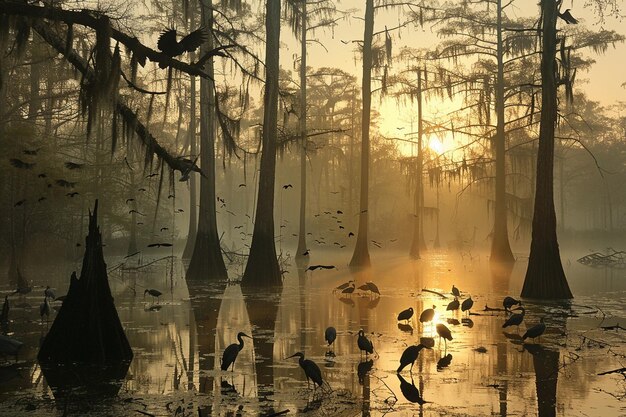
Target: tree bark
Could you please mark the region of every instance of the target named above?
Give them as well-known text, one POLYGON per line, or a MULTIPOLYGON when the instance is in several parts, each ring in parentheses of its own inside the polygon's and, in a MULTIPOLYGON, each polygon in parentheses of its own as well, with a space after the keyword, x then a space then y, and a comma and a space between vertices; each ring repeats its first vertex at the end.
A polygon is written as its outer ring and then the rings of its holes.
POLYGON ((356 267, 368 266, 371 264, 368 245, 368 199, 369 177, 370 136, 371 98, 372 45, 373 36, 374 18, 374 5, 373 0, 366 0, 363 54, 362 99, 362 124, 360 192, 360 203, 359 222, 357 239, 353 255, 349 266, 356 267))
POLYGON ((281 9, 280 0, 266 0, 266 78, 264 100, 264 113, 262 139, 262 150, 260 166, 259 184, 252 241, 248 260, 242 280, 242 286, 265 286, 282 285, 282 279, 276 253, 274 234, 274 208, 277 124, 280 32, 280 15, 281 9))
POLYGON ((417 99, 418 117, 418 144, 417 155, 416 178, 415 203, 414 226, 414 231, 412 243, 410 250, 410 257, 413 259, 420 259, 420 251, 423 247, 422 241, 423 241, 422 221, 423 213, 422 209, 423 205, 422 175, 423 165, 423 153, 422 146, 423 132, 422 109, 422 88, 421 84, 422 80, 421 69, 418 69, 417 99))
POLYGON ((501 0, 498 0, 497 7, 497 68, 496 95, 495 100, 497 121, 495 141, 495 163, 496 167, 495 186, 495 198, 494 229, 491 250, 490 262, 499 262, 510 263, 515 261, 510 245, 508 234, 507 209, 506 198, 506 176, 505 153, 506 142, 505 129, 504 92, 503 48, 502 39, 502 9, 501 0))
POLYGON ((303 254, 307 251, 306 235, 306 172, 306 156, 307 134, 307 97, 306 68, 307 16, 306 0, 303 0, 301 14, 301 51, 300 74, 300 117, 299 121, 301 141, 300 156, 300 201, 299 224, 299 237, 296 258, 300 258, 307 257, 303 254))
MULTIPOLYGON (((223 280, 228 279, 226 267, 223 260, 218 233, 216 213, 215 152, 216 124, 215 88, 213 79, 202 78, 200 84, 200 116, 201 158, 203 175, 200 181, 200 202, 198 227, 194 249, 187 272, 186 278, 191 280, 200 279, 223 280)), ((204 27, 209 28, 213 27, 212 5, 201 1, 201 17, 204 27)), ((201 56, 213 48, 213 39, 210 35, 207 40, 201 47, 201 56)), ((209 58, 206 64, 207 72, 212 77, 214 73, 213 58, 209 58)))
POLYGON ((556 27, 557 5, 555 0, 542 0, 541 6, 543 15, 541 72, 542 78, 542 100, 539 143, 537 159, 536 189, 532 227, 532 236, 529 261, 521 296, 527 298, 550 299, 573 299, 561 262, 557 238, 555 209, 553 191, 554 147, 555 128, 557 115, 557 98, 556 63, 557 35, 556 27))
MULTIPOLYGON (((196 195, 197 191, 196 176, 192 175, 190 178, 190 192, 189 223, 187 240, 185 248, 183 252, 183 259, 190 259, 193 254, 197 235, 197 224, 198 220, 197 215, 197 197, 196 195)), ((197 153, 196 134, 196 82, 195 77, 191 77, 190 84, 190 116, 188 138, 189 136, 191 159, 195 159, 197 153)), ((189 58, 193 61, 193 55, 189 58)))

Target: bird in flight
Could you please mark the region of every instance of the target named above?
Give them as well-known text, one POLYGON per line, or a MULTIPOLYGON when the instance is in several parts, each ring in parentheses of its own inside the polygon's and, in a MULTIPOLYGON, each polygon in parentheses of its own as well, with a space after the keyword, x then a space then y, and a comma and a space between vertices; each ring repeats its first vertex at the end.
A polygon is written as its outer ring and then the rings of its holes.
POLYGON ((32 169, 35 165, 35 163, 28 163, 16 158, 12 158, 9 160, 12 166, 19 169, 32 169))
POLYGON ((283 185, 283 189, 293 188, 292 184, 285 184, 287 185, 283 185))
POLYGON ((155 247, 170 247, 173 245, 170 243, 153 243, 146 246, 150 248, 155 247))
POLYGON ((130 214, 135 213, 142 216, 145 216, 145 214, 143 214, 134 209, 131 210, 130 209, 128 213, 130 214))
MULTIPOLYGON (((185 36, 179 41, 177 39, 177 30, 172 28, 162 32, 158 40, 157 45, 158 49, 171 58, 181 55, 186 52, 194 52, 206 39, 206 33, 203 28, 198 29, 185 36)), ((168 65, 162 63, 158 65, 162 68, 164 68, 168 65)))
POLYGON ((577 24, 578 20, 573 17, 570 11, 572 9, 567 9, 562 13, 558 13, 558 16, 568 24, 577 24))

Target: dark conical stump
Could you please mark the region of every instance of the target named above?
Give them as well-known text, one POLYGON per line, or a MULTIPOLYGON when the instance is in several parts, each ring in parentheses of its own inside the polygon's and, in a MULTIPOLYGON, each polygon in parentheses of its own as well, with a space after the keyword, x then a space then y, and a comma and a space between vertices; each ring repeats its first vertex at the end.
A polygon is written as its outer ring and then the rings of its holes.
POLYGON ((86 239, 85 251, 80 279, 73 273, 66 299, 42 344, 37 358, 41 364, 67 364, 74 363, 98 365, 114 364, 132 360, 133 353, 118 316, 109 286, 106 265, 103 257, 101 236, 97 222, 98 200, 89 219, 89 233, 86 239))

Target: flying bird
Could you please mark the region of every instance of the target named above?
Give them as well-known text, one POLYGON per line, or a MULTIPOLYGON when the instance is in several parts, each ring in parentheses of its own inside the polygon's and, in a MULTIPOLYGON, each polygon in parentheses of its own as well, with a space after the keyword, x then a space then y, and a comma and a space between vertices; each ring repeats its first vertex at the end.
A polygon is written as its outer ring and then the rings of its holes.
POLYGON ((318 269, 328 269, 326 270, 332 269, 336 269, 336 266, 332 265, 312 265, 307 268, 307 271, 314 271, 318 269))
POLYGON ((146 178, 150 178, 160 175, 157 173, 150 173, 150 174, 146 176, 146 178))
POLYGON ((354 233, 353 232, 349 232, 348 235, 348 237, 353 237, 354 235, 354 233))
POLYGON ((238 185, 239 188, 244 187, 246 187, 246 184, 244 183, 242 183, 238 185))
POLYGON ((145 216, 145 214, 143 214, 138 211, 134 209, 130 209, 132 210, 129 210, 128 214, 136 213, 137 214, 143 216, 145 216))
POLYGON ((22 199, 20 200, 16 202, 15 201, 14 207, 22 206, 26 201, 26 199, 22 199))
POLYGON ((169 247, 174 246, 170 243, 151 243, 146 246, 150 248, 155 247, 169 247))
POLYGON ((287 185, 283 185, 283 189, 293 188, 292 184, 285 184, 287 185))
POLYGON ((84 164, 75 163, 70 161, 68 161, 64 164, 66 168, 70 170, 74 170, 83 168, 84 164))
POLYGON ((567 9, 562 13, 558 13, 557 11, 557 15, 568 24, 577 24, 578 20, 574 18, 570 12, 571 9, 567 9))
POLYGON ((21 169, 32 169, 35 165, 35 163, 28 163, 16 158, 13 158, 9 159, 11 165, 16 168, 21 169))
POLYGON ((166 231, 170 229, 167 227, 163 227, 159 230, 162 231, 166 231))
POLYGON ((126 203, 127 205, 130 201, 131 202, 136 200, 133 198, 130 198, 126 199, 126 203))
MULTIPOLYGON (((198 29, 188 34, 179 41, 177 39, 177 30, 172 28, 162 32, 158 40, 157 45, 158 49, 171 58, 181 55, 186 52, 192 52, 199 48, 206 39, 206 31, 202 28, 198 29)), ((158 65, 162 68, 164 68, 168 65, 161 63, 158 65)))

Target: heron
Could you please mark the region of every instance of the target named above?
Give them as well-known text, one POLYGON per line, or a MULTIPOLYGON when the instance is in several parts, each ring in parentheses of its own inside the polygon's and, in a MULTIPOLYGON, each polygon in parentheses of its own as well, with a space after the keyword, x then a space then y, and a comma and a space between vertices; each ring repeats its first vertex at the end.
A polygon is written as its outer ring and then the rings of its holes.
POLYGON ((234 343, 228 346, 224 351, 222 356, 221 371, 227 371, 232 364, 232 371, 234 371, 234 365, 239 352, 243 349, 244 345, 243 337, 251 339, 253 338, 242 332, 237 333, 237 339, 239 343, 234 343))
POLYGON ((377 286, 373 282, 369 281, 357 288, 360 290, 363 291, 368 291, 379 296, 380 296, 380 292, 377 286))
POLYGON ((461 309, 463 312, 467 311, 469 316, 470 312, 470 311, 474 303, 470 295, 467 299, 463 301, 461 305, 461 309))
POLYGON ((431 322, 432 325, 432 321, 434 318, 436 306, 434 305, 433 304, 432 308, 427 309, 422 312, 419 320, 422 324, 427 322, 431 322))
POLYGON ((46 321, 48 321, 48 318, 50 314, 50 305, 46 296, 43 303, 40 306, 40 316, 43 323, 43 318, 45 314, 46 317, 46 321))
POLYGON ((397 318, 398 321, 404 321, 408 322, 412 317, 414 313, 414 311, 412 307, 409 308, 404 310, 400 312, 397 318))
POLYGON ((357 343, 362 355, 363 351, 367 352, 366 353, 366 357, 369 354, 373 354, 374 348, 373 349, 373 344, 365 335, 364 329, 360 329, 358 333, 358 338, 357 343))
POLYGON ((326 328, 325 333, 325 340, 328 344, 329 347, 335 342, 337 334, 336 329, 331 326, 326 328))
POLYGON ((422 344, 413 345, 406 348, 402 354, 400 360, 400 365, 398 369, 397 368, 397 373, 400 373, 407 365, 411 364, 410 372, 412 372, 412 368, 420 353, 422 349, 426 348, 429 349, 429 348, 422 344))
POLYGON ((349 280, 349 281, 342 284, 336 287, 333 291, 341 291, 349 287, 350 285, 354 283, 354 280, 349 280))
POLYGON ((145 295, 148 294, 153 297, 153 302, 154 300, 154 298, 156 298, 158 302, 159 298, 162 294, 161 292, 155 289, 146 289, 144 292, 144 297, 145 299, 145 295))
POLYGON ((533 326, 526 331, 522 338, 525 340, 528 338, 530 338, 534 339, 540 337, 545 332, 546 328, 546 326, 544 322, 544 318, 542 317, 539 324, 533 326))
POLYGON ((458 299, 456 295, 454 299, 454 300, 448 304, 448 305, 446 309, 447 311, 451 311, 458 310, 460 306, 459 300, 458 299))
POLYGON ((460 291, 457 287, 453 284, 451 292, 455 297, 459 297, 461 296, 460 291))
POLYGON ((511 326, 517 326, 518 332, 519 330, 519 326, 522 322, 524 318, 525 314, 525 310, 522 306, 521 311, 521 313, 512 314, 505 322, 502 326, 502 328, 505 328, 511 326))
POLYGON ((315 384, 322 388, 323 382, 321 371, 317 364, 311 360, 305 358, 304 353, 300 352, 297 352, 285 359, 289 359, 295 357, 299 357, 299 364, 305 373, 307 380, 307 387, 309 387, 309 380, 313 381, 315 390, 316 389, 315 384))
POLYGON ((51 286, 46 286, 46 289, 44 290, 44 294, 46 298, 49 298, 53 300, 56 298, 54 290, 49 287, 51 286))
POLYGON ((446 350, 447 348, 447 342, 448 340, 452 341, 453 339, 451 332, 444 324, 440 323, 436 325, 436 329, 437 333, 440 337, 439 342, 441 341, 441 338, 444 338, 446 350))
POLYGON ((513 305, 521 305, 521 301, 515 299, 512 297, 508 296, 504 298, 503 302, 503 306, 505 310, 506 311, 510 311, 510 310, 513 305))
POLYGON ((346 288, 345 288, 340 292, 343 294, 351 295, 355 290, 355 285, 354 281, 346 288))

